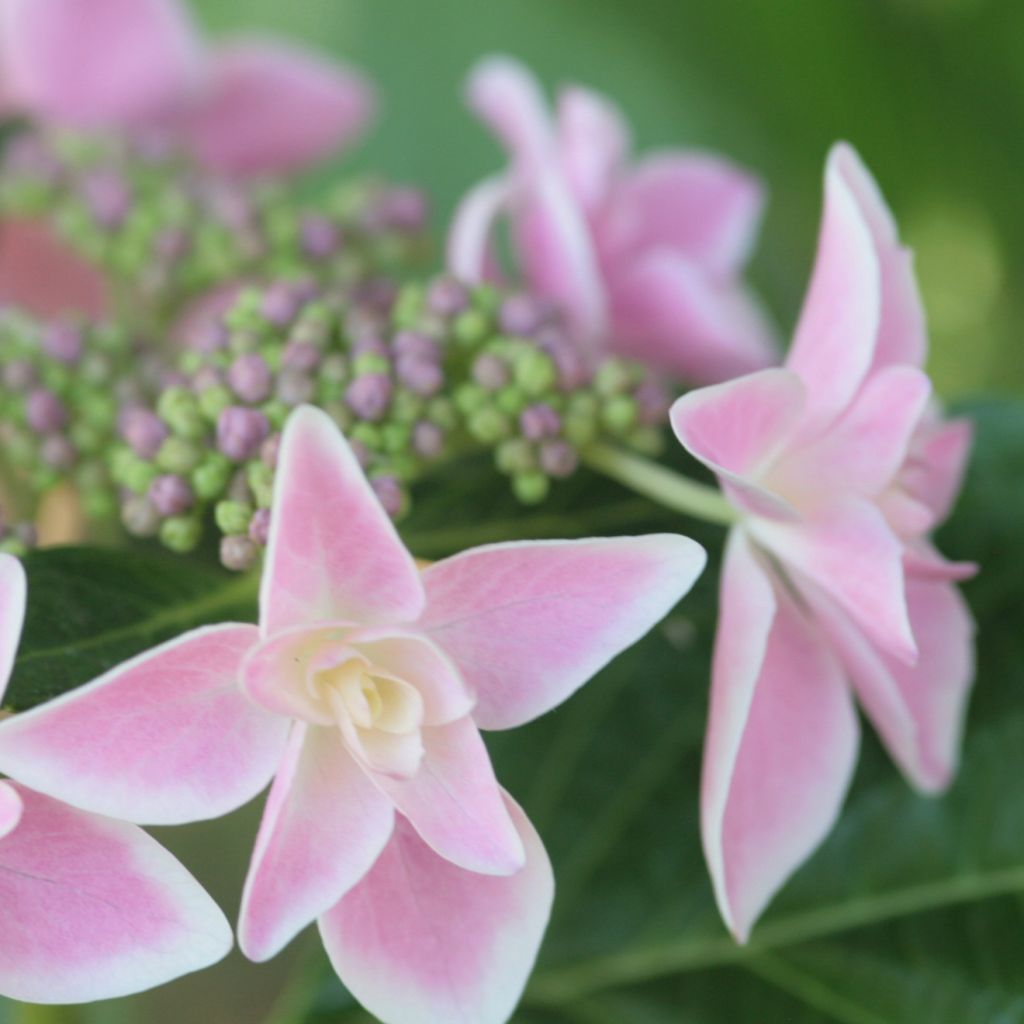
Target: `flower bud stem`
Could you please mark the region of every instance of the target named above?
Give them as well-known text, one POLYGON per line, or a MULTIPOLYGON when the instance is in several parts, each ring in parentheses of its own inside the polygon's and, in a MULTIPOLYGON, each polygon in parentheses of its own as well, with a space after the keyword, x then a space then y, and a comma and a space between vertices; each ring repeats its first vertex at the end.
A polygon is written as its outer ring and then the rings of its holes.
POLYGON ((738 519, 738 514, 718 490, 682 476, 654 462, 611 445, 595 442, 581 453, 582 460, 593 469, 666 507, 703 520, 727 526, 734 524, 738 519))

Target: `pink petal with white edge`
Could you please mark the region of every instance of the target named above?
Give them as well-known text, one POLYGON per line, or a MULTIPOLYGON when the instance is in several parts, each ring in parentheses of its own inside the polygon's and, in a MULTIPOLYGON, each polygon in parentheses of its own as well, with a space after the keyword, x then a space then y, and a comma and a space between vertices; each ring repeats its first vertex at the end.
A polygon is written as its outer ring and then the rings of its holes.
POLYGON ((510 728, 528 722, 564 701, 619 653, 640 639, 687 593, 706 564, 701 546, 685 537, 664 534, 635 537, 506 543, 472 549, 433 565, 424 574, 428 606, 418 627, 434 639, 454 662, 478 700, 473 716, 482 729, 510 728))
POLYGON ((137 124, 160 117, 188 98, 189 92, 198 84, 201 57, 198 42, 184 5, 169 0, 6 0, 0 7, 0 59, 11 101, 32 117, 80 128, 119 127, 137 124))
POLYGON ((231 41, 213 55, 208 92, 183 118, 179 128, 202 164, 230 175, 279 174, 291 172, 327 157, 362 133, 375 108, 374 94, 368 82, 351 68, 275 41, 243 38, 231 41))
POLYGON ((14 786, 6 782, 0 782, 0 839, 6 836, 17 827, 22 815, 23 803, 14 786))
POLYGON ((660 247, 630 259, 612 263, 605 269, 611 294, 612 344, 617 353, 652 365, 695 384, 713 384, 763 369, 777 362, 778 354, 773 334, 765 316, 750 294, 731 282, 719 281, 686 255, 660 247))
POLYGON ((877 184, 853 147, 846 143, 838 143, 833 149, 830 158, 855 197, 873 237, 881 273, 881 311, 877 343, 873 366, 876 370, 887 365, 901 364, 922 367, 926 358, 927 336, 924 308, 914 273, 912 253, 900 244, 896 223, 877 184))
POLYGON ((954 775, 958 759, 967 700, 974 677, 974 625, 970 612, 955 586, 945 580, 908 576, 907 598, 914 635, 920 652, 918 662, 910 667, 875 650, 837 609, 815 602, 852 679, 857 696, 891 754, 911 783, 925 793, 938 793, 947 787, 954 775))
POLYGON ((288 720, 269 713, 251 703, 239 689, 238 676, 242 658, 259 637, 255 626, 228 624, 198 629, 135 657, 88 684, 43 705, 0 723, 0 769, 36 789, 91 811, 145 824, 175 824, 221 816, 251 799, 271 780, 286 742, 288 720))
POLYGON ((881 312, 881 284, 879 263, 872 236, 856 197, 840 167, 840 153, 833 151, 826 166, 824 210, 813 274, 786 363, 787 367, 801 376, 808 390, 808 413, 803 429, 806 437, 813 437, 845 409, 860 387, 874 357, 881 312))
POLYGON ((418 570, 336 424, 321 410, 304 405, 290 414, 283 431, 276 475, 270 533, 260 591, 261 627, 265 636, 295 626, 345 621, 384 625, 415 620, 423 608, 424 594, 418 570))
POLYGON ((969 458, 973 435, 973 424, 967 419, 941 421, 935 413, 925 422, 912 443, 908 459, 901 472, 901 484, 907 491, 931 510, 935 525, 947 518, 960 491, 969 458))
POLYGON ((670 421, 677 438, 686 450, 716 474, 736 504, 749 513, 785 520, 796 520, 797 512, 782 496, 760 482, 794 434, 805 403, 805 390, 798 376, 785 369, 768 369, 725 383, 692 391, 678 399, 670 409, 670 421))
POLYGON ((902 544, 877 507, 865 500, 855 499, 835 506, 820 518, 808 519, 795 524, 757 520, 748 526, 752 536, 775 555, 786 567, 799 587, 801 577, 806 577, 829 594, 876 644, 910 665, 916 660, 917 653, 906 604, 902 544))
POLYGON ((506 794, 505 801, 526 851, 526 864, 516 875, 500 878, 464 871, 441 859, 421 841, 409 824, 400 818, 393 839, 366 879, 320 920, 320 931, 329 956, 341 980, 367 1009, 385 1024, 504 1024, 512 1014, 529 977, 550 913, 554 890, 551 867, 541 841, 521 809, 506 794))
POLYGON ((496 177, 481 182, 462 199, 454 214, 447 242, 447 263, 449 271, 456 277, 464 281, 476 283, 497 277, 497 261, 493 245, 493 234, 498 217, 506 211, 513 190, 507 177, 496 177))
POLYGON ((557 116, 558 147, 560 162, 573 194, 589 213, 596 214, 606 199, 629 151, 629 132, 624 120, 615 106, 602 96, 588 89, 572 85, 562 90, 558 97, 557 116))
POLYGON ((240 947, 248 958, 261 962, 275 955, 304 927, 330 908, 364 876, 382 852, 392 833, 394 812, 390 801, 378 791, 345 750, 339 731, 296 724, 287 751, 269 794, 244 889, 238 929, 240 947))
POLYGON ((485 745, 473 721, 467 717, 443 726, 423 728, 421 736, 426 752, 418 771, 412 778, 401 780, 378 774, 372 776, 380 789, 390 797, 399 811, 408 818, 425 842, 440 856, 464 869, 485 874, 510 875, 523 866, 523 846, 504 805, 485 745))
POLYGON ((764 201, 763 191, 757 179, 729 162, 707 154, 683 154, 667 152, 642 159, 619 184, 608 216, 606 240, 610 253, 620 254, 663 248, 687 257, 716 279, 736 275, 749 257, 759 227, 764 201))
POLYGON ((4 783, 3 789, 16 789, 24 807, 18 827, 0 841, 0 903, 3 907, 3 923, 0 927, 0 991, 9 998, 40 1003, 79 1003, 120 996, 146 989, 217 962, 231 949, 231 928, 219 909, 181 864, 140 828, 80 811, 22 787, 4 783))
POLYGON ((858 746, 858 722, 840 666, 790 597, 772 583, 743 535, 737 532, 730 540, 722 581, 721 613, 715 649, 711 703, 702 782, 702 836, 720 910, 732 933, 742 942, 772 896, 827 835, 837 817, 854 768, 858 746))
POLYGON ((5 553, 0 553, 0 698, 2 698, 13 668, 25 615, 27 587, 25 572, 19 560, 13 556, 5 553))

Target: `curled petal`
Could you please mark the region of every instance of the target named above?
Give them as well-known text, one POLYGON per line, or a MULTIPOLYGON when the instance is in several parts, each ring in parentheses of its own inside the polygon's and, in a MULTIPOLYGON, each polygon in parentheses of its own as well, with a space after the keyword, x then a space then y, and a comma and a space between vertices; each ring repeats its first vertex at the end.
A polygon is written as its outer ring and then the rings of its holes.
POLYGON ((497 264, 493 246, 493 234, 498 217, 506 211, 512 192, 509 180, 503 176, 482 181, 464 197, 455 212, 448 239, 447 250, 448 267, 453 275, 465 281, 477 283, 495 277, 497 264))
POLYGON ((365 875, 385 846, 392 832, 394 812, 388 799, 378 791, 345 750, 338 730, 306 726, 297 723, 268 798, 245 885, 239 922, 239 943, 246 956, 259 962, 274 956, 304 927, 331 907, 365 875))
POLYGON ((374 106, 373 90, 363 77, 346 66, 276 42, 254 39, 235 39, 213 55, 207 94, 183 117, 179 128, 204 165, 231 175, 276 174, 292 172, 328 156, 360 135, 372 115, 374 106))
POLYGON ((562 702, 614 657, 646 634, 691 587, 706 562, 702 548, 688 538, 672 535, 653 535, 645 537, 509 543, 480 547, 435 564, 424 573, 428 607, 418 627, 432 637, 453 660, 477 698, 474 718, 483 729, 509 728, 531 720, 562 702))
POLYGON ((605 98, 591 90, 573 85, 561 91, 558 101, 557 116, 558 147, 560 162, 573 194, 588 212, 595 214, 608 195, 629 151, 629 134, 627 126, 619 111, 605 98))
POLYGON ((320 920, 321 935, 334 968, 359 1001, 386 1024, 504 1024, 512 1014, 534 962, 550 912, 554 888, 551 866, 538 836, 519 807, 505 795, 505 803, 527 855, 521 871, 504 878, 464 871, 436 855, 403 819, 399 819, 393 839, 367 877, 320 920))
POLYGON ((24 570, 19 560, 13 556, 5 553, 0 553, 0 698, 2 698, 14 664, 25 615, 27 583, 24 570))
POLYGON ((414 620, 422 609, 424 597, 418 570, 338 428, 324 411, 305 405, 291 414, 283 432, 275 484, 272 519, 260 594, 261 628, 266 636, 290 627, 343 620, 367 623, 390 623, 414 620))
POLYGON ((715 649, 711 703, 702 780, 701 810, 704 847, 721 914, 736 937, 745 942, 752 926, 776 891, 828 834, 838 814, 854 768, 858 743, 857 717, 840 667, 808 620, 783 589, 773 584, 741 532, 731 536, 722 577, 721 611, 715 649))
POLYGON ((2 783, 3 791, 15 791, 23 806, 19 825, 0 841, 0 902, 4 908, 0 931, 0 992, 13 999, 42 1003, 78 1003, 124 995, 146 989, 219 961, 231 947, 231 930, 222 913, 189 873, 151 837, 135 826, 82 812, 13 783, 2 783))
POLYGON ((198 629, 132 659, 86 685, 0 724, 0 769, 32 787, 90 811, 147 824, 173 824, 221 816, 251 799, 270 781, 284 747, 289 721, 258 708, 243 695, 237 681, 242 658, 259 637, 255 626, 229 624, 198 629))

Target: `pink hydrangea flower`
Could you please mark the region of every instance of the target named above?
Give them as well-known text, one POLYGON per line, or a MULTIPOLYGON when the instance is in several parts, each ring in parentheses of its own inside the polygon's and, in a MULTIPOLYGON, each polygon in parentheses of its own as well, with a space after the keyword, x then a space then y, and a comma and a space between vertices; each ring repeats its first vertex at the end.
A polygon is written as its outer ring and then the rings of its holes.
POLYGON ((329 154, 359 134, 373 111, 373 94, 367 82, 351 69, 278 42, 249 38, 232 39, 212 49, 202 42, 185 8, 178 0, 0 0, 0 91, 5 112, 21 113, 45 123, 86 130, 107 129, 164 133, 186 146, 208 167, 231 174, 288 173, 329 154))
POLYGON ((772 335, 754 299, 738 279, 754 240, 762 205, 761 187, 751 176, 721 158, 700 152, 664 151, 630 164, 628 128, 617 110, 602 96, 574 85, 561 91, 553 124, 536 82, 520 64, 506 58, 489 58, 473 70, 468 87, 469 103, 510 153, 510 170, 479 185, 465 198, 456 214, 449 241, 449 266, 456 275, 474 282, 497 274, 492 245, 499 218, 508 217, 517 269, 527 288, 558 303, 577 339, 593 352, 613 351, 654 365, 696 383, 714 383, 773 364, 776 353, 772 335))
POLYGON ((274 778, 246 881, 239 929, 241 949, 256 961, 269 958, 315 918, 338 975, 374 1013, 390 1024, 505 1021, 528 975, 548 917, 553 883, 544 848, 524 815, 499 787, 478 729, 506 729, 533 719, 564 700, 610 659, 649 630, 691 586, 705 558, 697 544, 677 535, 500 544, 470 550, 421 570, 401 542, 343 437, 325 413, 306 406, 292 414, 282 435, 258 626, 231 624, 197 629, 128 662, 83 688, 0 725, 0 768, 16 764, 28 784, 94 811, 148 823, 175 823, 223 814, 247 801, 274 778))
POLYGON ((970 574, 973 567, 946 563, 929 544, 928 533, 946 517, 959 486, 971 439, 968 423, 942 421, 929 400, 930 382, 922 371, 926 340, 924 317, 908 251, 901 247, 892 217, 869 173, 851 148, 839 144, 829 156, 825 179, 825 206, 815 270, 786 365, 683 396, 672 409, 672 423, 682 445, 714 471, 741 517, 730 538, 724 567, 702 792, 702 837, 720 908, 729 926, 741 941, 779 886, 818 845, 833 826, 853 771, 858 747, 857 700, 909 781, 925 793, 947 786, 955 770, 966 699, 973 676, 973 624, 953 581, 970 574))
MULTIPOLYGON (((82 1002, 122 995, 148 988, 220 960, 231 947, 231 930, 222 913, 180 863, 138 827, 80 811, 5 778, 0 784, 0 995, 37 1003, 82 1002)), ((25 575, 16 558, 0 553, 0 695, 12 669, 25 609, 25 575)), ((16 775, 15 763, 6 768, 16 775)))

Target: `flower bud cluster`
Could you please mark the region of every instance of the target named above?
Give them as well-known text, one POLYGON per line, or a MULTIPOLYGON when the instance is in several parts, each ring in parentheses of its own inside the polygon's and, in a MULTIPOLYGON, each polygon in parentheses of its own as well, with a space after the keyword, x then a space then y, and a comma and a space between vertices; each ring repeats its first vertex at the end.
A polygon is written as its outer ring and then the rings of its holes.
POLYGON ((165 148, 71 136, 44 136, 25 131, 7 143, 0 168, 0 217, 41 219, 54 228, 61 239, 112 282, 115 294, 126 293, 168 316, 186 301, 230 281, 313 275, 338 283, 361 280, 413 261, 421 249, 426 212, 423 196, 416 190, 370 182, 341 183, 315 207, 302 208, 282 185, 265 182, 249 184, 226 180, 188 164, 165 148))

